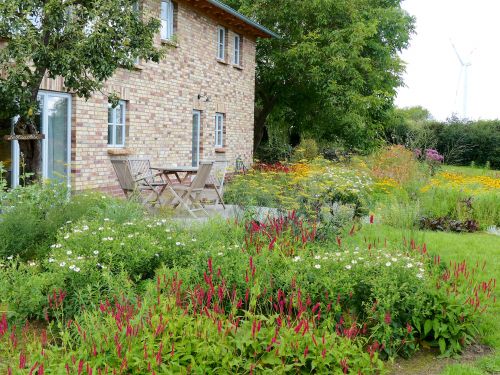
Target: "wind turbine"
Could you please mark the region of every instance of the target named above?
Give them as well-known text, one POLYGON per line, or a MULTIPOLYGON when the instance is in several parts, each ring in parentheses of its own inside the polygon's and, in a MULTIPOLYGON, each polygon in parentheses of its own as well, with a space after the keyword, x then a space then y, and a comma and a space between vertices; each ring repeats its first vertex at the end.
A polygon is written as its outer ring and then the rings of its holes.
POLYGON ((456 96, 458 99, 460 82, 463 79, 463 110, 462 114, 464 119, 467 119, 468 93, 468 70, 472 65, 470 59, 475 50, 471 51, 470 55, 468 60, 464 60, 458 51, 454 43, 450 39, 450 41, 461 66, 457 88, 456 96), (463 78, 462 77, 463 74, 463 78))

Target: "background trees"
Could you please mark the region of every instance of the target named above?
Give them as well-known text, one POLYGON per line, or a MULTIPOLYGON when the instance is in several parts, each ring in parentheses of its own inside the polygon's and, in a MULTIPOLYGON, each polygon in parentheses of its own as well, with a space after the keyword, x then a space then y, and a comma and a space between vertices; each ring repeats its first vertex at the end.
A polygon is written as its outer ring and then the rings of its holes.
POLYGON ((397 53, 407 47, 415 20, 400 7, 400 0, 226 0, 225 2, 277 32, 282 38, 258 41, 257 57, 258 61, 256 94, 255 143, 256 148, 264 141, 280 136, 295 143, 303 136, 324 141, 339 141, 351 147, 368 148, 373 145, 384 123, 391 111, 397 87, 401 86, 404 65, 397 53))
MULTIPOLYGON (((4 119, 19 116, 15 129, 15 134, 37 134, 35 118, 38 109, 37 97, 41 82, 45 76, 52 78, 63 76, 66 89, 81 97, 89 98, 94 91, 102 89, 102 84, 120 67, 132 69, 137 58, 158 61, 164 52, 154 47, 153 39, 159 27, 159 21, 155 19, 143 20, 136 0, 74 0, 70 1, 52 0, 2 0, 0 15, 0 50, 0 118, 4 119)), ((40 160, 40 142, 32 141, 19 142, 29 172, 39 172, 40 160)), ((9 121, 0 121, 4 129, 9 125, 9 121)), ((115 96, 110 92, 110 100, 116 100, 115 96)))

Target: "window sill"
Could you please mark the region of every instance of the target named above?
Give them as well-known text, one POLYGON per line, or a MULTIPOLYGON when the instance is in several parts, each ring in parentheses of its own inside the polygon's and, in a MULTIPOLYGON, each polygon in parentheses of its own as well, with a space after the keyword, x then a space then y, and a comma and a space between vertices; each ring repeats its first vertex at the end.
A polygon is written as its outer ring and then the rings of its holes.
POLYGON ((223 60, 217 58, 216 61, 221 64, 224 65, 229 65, 229 63, 227 61, 223 60))
POLYGON ((108 146, 108 150, 107 151, 108 155, 117 156, 124 156, 133 154, 133 150, 128 148, 122 147, 116 147, 108 146))
POLYGON ((233 66, 232 64, 233 68, 241 71, 243 70, 243 67, 241 65, 237 65, 233 64, 233 66))
POLYGON ((180 47, 179 46, 179 44, 175 41, 174 40, 162 39, 161 42, 162 45, 170 46, 176 48, 180 47))

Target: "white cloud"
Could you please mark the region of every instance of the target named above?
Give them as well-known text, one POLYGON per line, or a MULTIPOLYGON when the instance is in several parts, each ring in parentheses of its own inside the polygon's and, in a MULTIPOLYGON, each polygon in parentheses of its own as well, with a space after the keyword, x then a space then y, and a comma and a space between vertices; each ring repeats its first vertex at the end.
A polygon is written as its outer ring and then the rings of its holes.
POLYGON ((462 114, 463 84, 458 85, 461 67, 450 42, 451 39, 465 59, 474 50, 471 60, 472 65, 469 69, 468 117, 474 119, 481 118, 485 119, 500 118, 500 28, 497 19, 500 13, 500 0, 407 0, 402 4, 406 10, 417 18, 417 33, 413 38, 410 48, 401 55, 407 63, 407 72, 405 76, 406 87, 400 89, 396 103, 400 107, 420 105, 430 110, 435 118, 442 120, 454 113, 462 114))

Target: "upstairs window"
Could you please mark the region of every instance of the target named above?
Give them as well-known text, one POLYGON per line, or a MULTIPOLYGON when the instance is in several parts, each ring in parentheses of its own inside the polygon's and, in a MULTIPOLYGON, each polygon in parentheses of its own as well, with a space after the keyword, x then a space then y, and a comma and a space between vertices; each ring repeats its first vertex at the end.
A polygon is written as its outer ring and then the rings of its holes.
POLYGON ((223 61, 225 60, 225 56, 226 38, 226 29, 222 27, 218 27, 217 32, 217 59, 223 61))
POLYGON ((220 113, 216 113, 215 120, 215 147, 221 148, 224 147, 224 114, 220 113))
POLYGON ((108 103, 108 146, 113 147, 125 147, 125 139, 126 111, 126 105, 125 101, 120 101, 116 107, 112 107, 111 103, 108 103))
POLYGON ((239 35, 235 35, 234 38, 234 49, 233 60, 233 64, 239 66, 241 65, 241 36, 239 35))
POLYGON ((162 0, 161 5, 161 39, 167 41, 172 39, 174 35, 174 5, 173 1, 169 0, 162 0))

